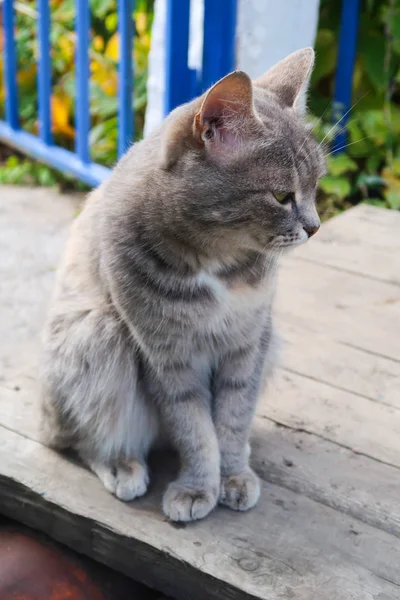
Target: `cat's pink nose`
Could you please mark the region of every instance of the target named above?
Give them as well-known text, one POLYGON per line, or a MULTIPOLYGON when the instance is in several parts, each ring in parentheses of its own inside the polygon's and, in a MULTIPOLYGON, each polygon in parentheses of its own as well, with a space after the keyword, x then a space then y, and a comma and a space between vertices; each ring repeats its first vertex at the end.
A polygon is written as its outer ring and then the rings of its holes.
POLYGON ((303 226, 303 227, 309 237, 313 236, 319 230, 320 226, 321 225, 314 225, 316 226, 306 227, 303 226))

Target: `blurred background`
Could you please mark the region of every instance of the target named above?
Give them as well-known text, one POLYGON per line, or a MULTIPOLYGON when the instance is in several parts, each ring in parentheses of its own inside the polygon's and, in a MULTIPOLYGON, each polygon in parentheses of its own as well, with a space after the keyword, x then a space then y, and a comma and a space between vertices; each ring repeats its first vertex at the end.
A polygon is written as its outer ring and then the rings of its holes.
MULTIPOLYGON (((318 201, 321 215, 325 219, 361 201, 400 210, 400 2, 393 0, 320 0, 281 0, 278 7, 275 0, 238 0, 234 46, 236 66, 255 76, 288 53, 303 46, 314 45, 317 56, 309 93, 309 120, 314 123, 316 136, 331 150, 336 134, 344 140, 328 158, 328 175, 321 181, 318 201), (344 114, 336 104, 340 32, 350 26, 356 49, 354 63, 348 45, 341 48, 341 69, 350 73, 351 91, 351 109, 338 125, 334 125, 344 114), (346 10, 356 10, 356 23, 346 23, 346 10)), ((92 161, 109 168, 117 160, 118 114, 118 70, 121 47, 118 28, 118 0, 91 0, 88 57, 90 67, 88 144, 92 161)), ((125 14, 127 21, 132 17, 134 25, 132 46, 134 138, 138 140, 162 119, 165 105, 163 95, 168 84, 165 62, 167 15, 166 0, 135 0, 132 16, 125 14)), ((73 152, 76 141, 76 79, 75 58, 77 35, 75 30, 76 4, 74 0, 49 0, 50 16, 51 97, 50 102, 52 143, 73 152)), ((24 131, 37 135, 39 131, 38 106, 38 40, 37 33, 39 1, 13 1, 14 31, 19 125, 24 131)), ((12 149, 12 143, 3 136, 0 151, 0 183, 52 186, 71 189, 87 189, 84 181, 55 169, 12 149)), ((203 31, 204 5, 202 1, 192 0, 189 48, 189 67, 201 69, 203 31)), ((6 120, 5 36, 3 26, 0 33, 0 119, 6 120)), ((174 11, 186 11, 187 2, 175 2, 174 11)), ((6 0, 4 0, 2 21, 4 26, 6 0)), ((224 12, 224 3, 216 2, 220 10, 224 12)), ((173 35, 184 35, 177 27, 173 35)))

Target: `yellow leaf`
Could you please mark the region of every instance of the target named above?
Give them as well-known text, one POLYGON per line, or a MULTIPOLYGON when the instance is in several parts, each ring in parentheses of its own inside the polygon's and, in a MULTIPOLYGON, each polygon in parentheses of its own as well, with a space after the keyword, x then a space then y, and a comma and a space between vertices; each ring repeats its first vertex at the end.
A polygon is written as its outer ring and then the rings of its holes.
POLYGON ((143 35, 146 31, 147 30, 148 22, 147 13, 145 12, 140 12, 136 13, 135 18, 136 29, 139 35, 143 35))
POLYGON ((54 133, 58 133, 66 135, 70 137, 74 137, 74 130, 69 123, 70 112, 72 103, 70 98, 64 94, 53 94, 51 98, 52 122, 52 129, 54 133))
POLYGON ((102 65, 97 60, 93 60, 90 65, 91 73, 94 74, 98 73, 99 71, 100 73, 103 68, 102 65))
POLYGON ((92 80, 99 85, 102 90, 108 95, 115 95, 117 91, 118 87, 118 76, 117 71, 113 65, 106 65, 97 61, 92 61, 91 66, 92 80))
POLYGON ((119 57, 119 38, 118 33, 114 33, 109 40, 106 47, 104 55, 108 58, 114 60, 114 61, 118 61, 119 57))
POLYGON ((104 48, 104 40, 102 36, 98 35, 96 35, 93 39, 93 48, 98 52, 102 52, 104 48))
POLYGON ((74 47, 74 43, 69 37, 65 36, 61 36, 58 40, 58 45, 63 58, 67 61, 71 61, 74 57, 75 48, 74 47))
POLYGON ((118 89, 118 77, 116 73, 114 72, 115 73, 110 73, 108 77, 101 85, 101 87, 105 93, 106 94, 110 96, 112 96, 116 94, 118 89))

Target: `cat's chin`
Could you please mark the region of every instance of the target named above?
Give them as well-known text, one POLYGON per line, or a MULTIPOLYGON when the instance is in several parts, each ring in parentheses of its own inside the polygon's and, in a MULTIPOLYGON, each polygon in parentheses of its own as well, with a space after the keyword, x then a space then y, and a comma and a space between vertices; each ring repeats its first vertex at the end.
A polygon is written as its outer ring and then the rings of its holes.
POLYGON ((269 252, 288 252, 306 243, 307 239, 299 239, 294 241, 292 240, 289 242, 283 242, 276 244, 269 248, 269 252))

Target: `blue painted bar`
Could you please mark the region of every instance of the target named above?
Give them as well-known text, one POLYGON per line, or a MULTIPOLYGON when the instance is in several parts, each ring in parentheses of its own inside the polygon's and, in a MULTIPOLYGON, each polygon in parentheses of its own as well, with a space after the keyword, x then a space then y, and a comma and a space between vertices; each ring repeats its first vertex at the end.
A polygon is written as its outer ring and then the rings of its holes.
POLYGON ((340 31, 338 51, 338 56, 333 106, 333 116, 334 122, 340 121, 337 130, 337 134, 333 143, 333 152, 338 151, 346 145, 347 134, 346 133, 346 126, 349 116, 351 105, 353 76, 357 45, 360 0, 342 0, 341 24, 340 31))
POLYGON ((39 132, 40 138, 47 144, 52 144, 51 121, 51 62, 49 38, 50 30, 50 15, 49 0, 37 0, 38 20, 38 102, 39 132))
POLYGON ((38 137, 22 130, 15 130, 9 126, 6 122, 0 120, 0 140, 8 144, 40 161, 44 162, 61 171, 69 173, 91 186, 96 186, 109 177, 111 170, 98 164, 84 162, 74 153, 56 146, 49 146, 38 137))
POLYGON ((237 0, 205 0, 204 5, 204 29, 203 52, 203 64, 201 80, 201 91, 204 91, 226 74, 234 70, 236 61, 236 31, 237 9, 237 0))
POLYGON ((18 104, 18 99, 16 57, 16 53, 14 37, 14 21, 13 0, 3 0, 2 13, 4 36, 4 72, 6 95, 5 107, 6 119, 9 125, 14 129, 19 129, 18 104))
POLYGON ((167 0, 166 30, 165 65, 165 82, 164 111, 165 115, 179 105, 190 100, 193 83, 193 79, 191 71, 188 66, 189 24, 190 12, 190 0, 167 0))
POLYGON ((76 36, 77 40, 76 53, 76 148, 76 152, 83 163, 88 163, 90 160, 88 144, 88 138, 90 127, 89 102, 89 81, 90 77, 89 54, 89 39, 90 17, 89 4, 88 0, 76 0, 75 4, 76 8, 76 36))
POLYGON ((223 16, 221 19, 221 39, 220 44, 223 49, 220 65, 221 73, 220 78, 236 69, 236 37, 237 15, 237 0, 229 0, 223 3, 223 16))
POLYGON ((119 44, 119 76, 118 99, 118 157, 122 156, 134 139, 134 119, 132 106, 133 98, 133 19, 132 15, 134 8, 133 0, 119 0, 118 5, 118 22, 119 44))

